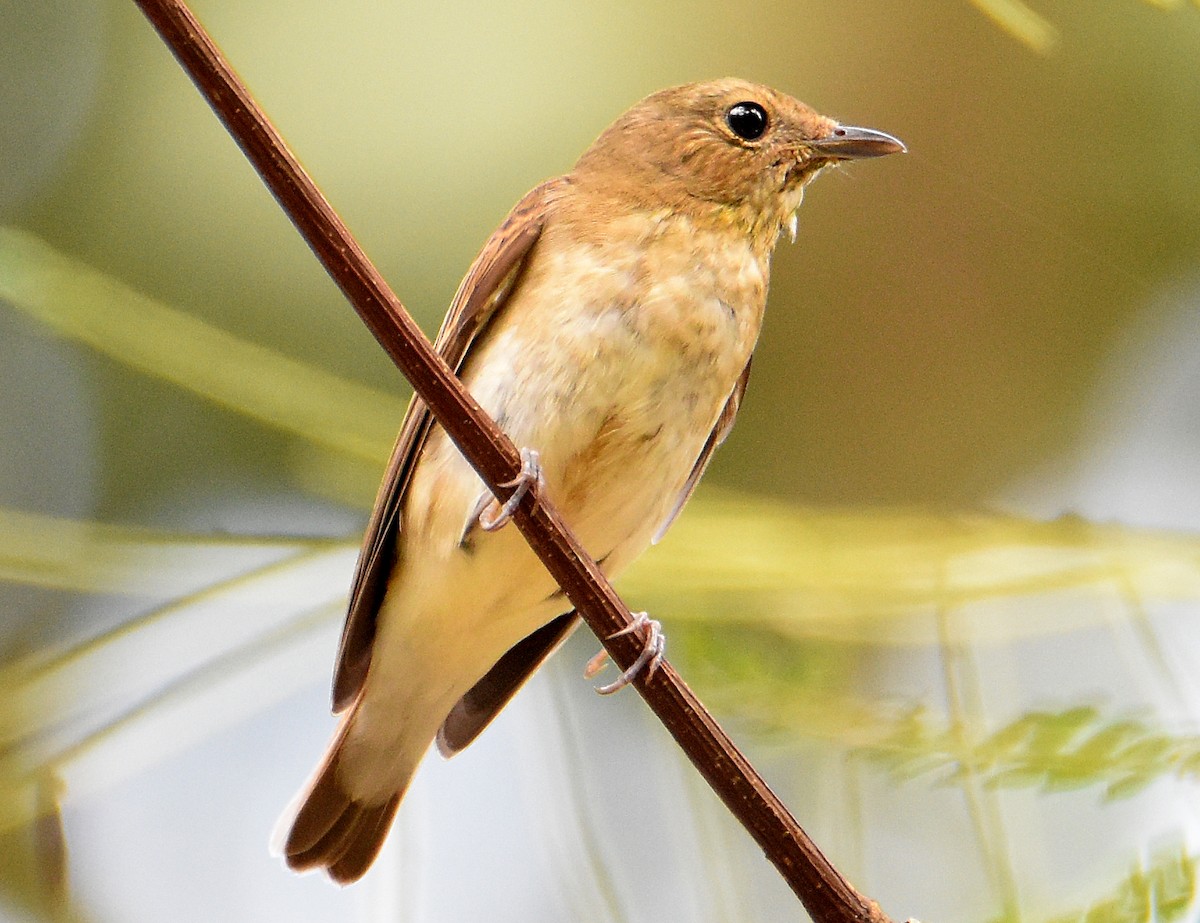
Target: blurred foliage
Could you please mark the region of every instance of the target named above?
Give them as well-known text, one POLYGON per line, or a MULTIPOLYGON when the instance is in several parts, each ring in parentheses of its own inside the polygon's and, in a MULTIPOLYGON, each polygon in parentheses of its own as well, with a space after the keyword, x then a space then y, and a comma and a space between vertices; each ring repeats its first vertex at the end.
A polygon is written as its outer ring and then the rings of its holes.
POLYGON ((19 908, 25 914, 60 922, 82 920, 70 905, 68 875, 68 852, 61 807, 62 784, 51 769, 34 769, 31 775, 15 775, 12 760, 2 760, 0 767, 0 908, 0 918, 6 918, 5 911, 8 907, 19 908), (28 812, 24 812, 20 824, 14 824, 10 816, 13 801, 26 797, 30 799, 28 812))
POLYGON ((1003 30, 1033 50, 1043 54, 1050 52, 1058 41, 1058 33, 1051 24, 1020 0, 970 0, 973 4, 987 15, 1003 30))
MULTIPOLYGON (((1052 52, 1061 38, 1053 24, 1021 0, 970 0, 970 2, 985 14, 1002 30, 1035 52, 1046 54, 1052 52)), ((1143 0, 1148 4, 1167 10, 1174 10, 1183 7, 1189 0, 1143 0)), ((1191 0, 1193 5, 1200 6, 1200 0, 1191 0)))
POLYGON ((1054 712, 1032 712, 1023 715, 983 739, 969 743, 965 751, 961 744, 966 729, 949 729, 917 707, 895 725, 893 733, 877 744, 863 747, 858 752, 905 780, 926 773, 937 773, 939 784, 957 784, 968 771, 977 775, 988 788, 1037 787, 1049 792, 1101 784, 1108 799, 1132 796, 1163 777, 1172 776, 1192 783, 1200 773, 1200 735, 1170 735, 1133 719, 1113 719, 1091 705, 1054 712))
POLYGON ((386 457, 395 424, 404 407, 393 397, 329 374, 223 332, 183 312, 169 308, 67 258, 34 237, 15 228, 0 228, 0 296, 63 336, 71 338, 144 374, 160 377, 247 416, 329 448, 373 460, 386 457))
POLYGON ((1092 704, 1052 712, 1031 710, 990 733, 981 725, 953 726, 925 707, 865 698, 855 693, 853 660, 839 643, 804 641, 752 624, 741 624, 737 645, 722 643, 717 629, 694 626, 672 633, 671 644, 694 683, 722 710, 781 747, 809 739, 835 743, 850 755, 886 769, 899 784, 930 774, 933 784, 959 786, 971 775, 987 789, 1034 788, 1045 794, 1093 786, 1101 787, 1105 800, 1131 797, 1165 777, 1193 784, 1200 773, 1200 735, 1171 733, 1140 720, 1107 714, 1092 704))
MULTIPOLYGON (((1190 919, 1196 894, 1197 865, 1200 858, 1184 849, 1162 849, 1155 852, 1148 865, 1139 859, 1134 865, 1128 877, 1113 889, 1112 896, 1094 903, 1079 911, 1055 916, 1047 923, 1168 923, 1190 919)), ((993 923, 1017 923, 1009 920, 998 920, 993 923)))
MULTIPOLYGON (((1199 738, 1166 734, 1135 720, 1113 718, 1088 705, 1055 713, 1031 712, 984 737, 978 728, 947 729, 923 709, 856 699, 843 648, 848 631, 828 632, 822 607, 805 602, 806 592, 846 593, 834 570, 804 567, 806 548, 777 534, 785 517, 802 531, 811 518, 807 511, 775 509, 765 522, 753 502, 724 497, 716 504, 702 493, 696 507, 725 506, 716 526, 712 516, 681 527, 683 547, 711 545, 730 534, 773 533, 775 555, 813 574, 802 591, 762 583, 763 602, 755 602, 754 582, 737 589, 743 604, 738 645, 721 643, 730 621, 725 607, 710 621, 706 611, 689 609, 680 599, 719 598, 730 590, 727 575, 697 555, 680 555, 691 567, 646 568, 622 585, 626 593, 676 601, 662 604, 678 628, 672 643, 722 708, 780 740, 812 738, 833 742, 886 767, 901 780, 936 771, 941 784, 957 784, 966 765, 990 787, 1037 786, 1050 790, 1099 784, 1109 798, 1131 795, 1163 775, 1191 778, 1200 770, 1199 738), (834 633, 843 641, 814 640, 834 633)), ((72 733, 51 766, 166 699, 165 690, 189 690, 189 683, 231 682, 240 670, 257 670, 265 653, 291 646, 321 624, 332 630, 340 613, 356 545, 352 540, 170 535, 146 529, 81 523, 0 510, 0 576, 7 580, 71 591, 152 597, 170 593, 171 602, 47 658, 45 654, 13 663, 0 673, 5 702, 25 717, 15 725, 0 725, 1 741, 40 741, 72 712, 72 733), (197 665, 190 671, 177 656, 159 677, 146 671, 105 692, 115 702, 107 719, 96 701, 78 702, 72 693, 91 675, 112 675, 144 649, 185 648, 197 665), (245 625, 240 611, 252 604, 259 617, 245 625), (274 616, 261 610, 262 598, 275 600, 274 616), (252 565, 255 553, 267 563, 252 565)), ((872 587, 891 602, 888 613, 862 613, 877 644, 882 638, 881 621, 921 620, 928 608, 947 601, 938 585, 905 596, 878 579, 872 587)), ((861 551, 850 529, 843 540, 823 542, 824 555, 861 551)), ((30 755, 18 747, 0 762, 10 776, 30 755)), ((1073 548, 1042 543, 1040 555, 1073 556, 1073 548)), ((980 594, 1011 595, 1011 588, 992 585, 980 594)), ((903 541, 891 549, 890 558, 908 554, 903 541)), ((944 530, 944 522, 929 516, 926 528, 944 530)), ((1017 625, 995 640, 1014 641, 1017 625)), ((913 560, 929 560, 923 550, 913 560)))

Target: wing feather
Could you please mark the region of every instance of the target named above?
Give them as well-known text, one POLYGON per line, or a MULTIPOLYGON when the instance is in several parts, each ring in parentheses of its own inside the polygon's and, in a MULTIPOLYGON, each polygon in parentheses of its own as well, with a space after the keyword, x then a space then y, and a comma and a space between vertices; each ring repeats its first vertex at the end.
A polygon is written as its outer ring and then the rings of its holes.
MULTIPOLYGON (((404 418, 369 520, 352 585, 348 612, 340 643, 333 682, 333 706, 336 714, 351 705, 362 687, 368 671, 379 611, 396 558, 401 508, 411 476, 434 420, 423 401, 414 395, 404 418)), ((500 313, 519 280, 520 274, 545 224, 548 210, 567 179, 561 178, 545 182, 524 196, 487 241, 461 283, 434 343, 439 353, 452 368, 459 372, 478 334, 500 313)))
POLYGON ((661 540, 682 510, 694 492, 715 451, 727 438, 732 428, 749 380, 751 365, 749 361, 739 377, 710 434, 673 508, 652 538, 652 543, 656 544, 661 540))

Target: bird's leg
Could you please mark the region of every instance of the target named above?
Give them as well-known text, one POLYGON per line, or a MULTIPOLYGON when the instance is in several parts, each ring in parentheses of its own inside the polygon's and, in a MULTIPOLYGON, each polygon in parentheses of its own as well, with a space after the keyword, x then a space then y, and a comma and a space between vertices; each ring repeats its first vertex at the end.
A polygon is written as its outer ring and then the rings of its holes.
POLYGON ((487 532, 496 531, 508 523, 521 501, 535 482, 539 491, 544 491, 545 483, 538 452, 528 447, 521 447, 520 452, 522 466, 516 478, 501 484, 498 486, 514 488, 513 492, 494 514, 488 515, 499 503, 493 497, 491 502, 487 502, 488 493, 480 498, 480 510, 477 517, 480 526, 487 532))
MULTIPOLYGON (((650 618, 646 612, 633 613, 635 620, 627 627, 611 635, 610 639, 624 634, 639 633, 643 641, 643 648, 635 662, 612 683, 595 688, 599 694, 608 695, 616 692, 628 685, 637 677, 642 670, 648 668, 647 677, 653 676, 665 654, 666 639, 659 622, 650 618)), ((602 649, 585 666, 585 676, 590 678, 596 675, 603 667, 608 655, 606 650, 602 649)))

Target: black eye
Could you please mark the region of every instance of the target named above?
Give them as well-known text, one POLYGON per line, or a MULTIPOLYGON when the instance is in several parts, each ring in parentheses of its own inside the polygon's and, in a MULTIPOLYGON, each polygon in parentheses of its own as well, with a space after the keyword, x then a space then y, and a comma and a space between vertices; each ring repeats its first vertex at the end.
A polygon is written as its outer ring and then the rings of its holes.
POLYGON ((726 114, 726 122, 730 129, 739 137, 747 141, 753 141, 758 139, 766 132, 768 125, 768 117, 763 107, 754 102, 741 102, 730 107, 726 114))

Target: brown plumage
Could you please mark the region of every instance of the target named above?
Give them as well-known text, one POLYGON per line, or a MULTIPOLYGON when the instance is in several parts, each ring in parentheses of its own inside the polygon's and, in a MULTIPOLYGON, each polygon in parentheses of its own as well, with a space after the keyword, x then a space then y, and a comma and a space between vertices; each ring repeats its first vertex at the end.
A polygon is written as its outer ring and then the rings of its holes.
MULTIPOLYGON (((791 230, 807 182, 834 161, 897 152, 904 147, 883 133, 843 127, 787 96, 745 81, 728 79, 663 90, 638 103, 603 133, 566 176, 543 183, 523 198, 485 244, 455 296, 435 345, 482 405, 518 445, 538 450, 547 493, 591 554, 613 577, 664 532, 690 496, 716 448, 727 436, 743 396, 765 303, 771 253, 782 230, 791 230)), ((342 884, 360 878, 377 854, 412 775, 434 738, 447 756, 470 743, 578 622, 562 595, 514 528, 485 533, 475 521, 490 495, 418 399, 411 402, 369 522, 354 581, 334 679, 333 708, 343 716, 327 754, 302 796, 282 849, 289 865, 298 870, 321 868, 342 884)))

